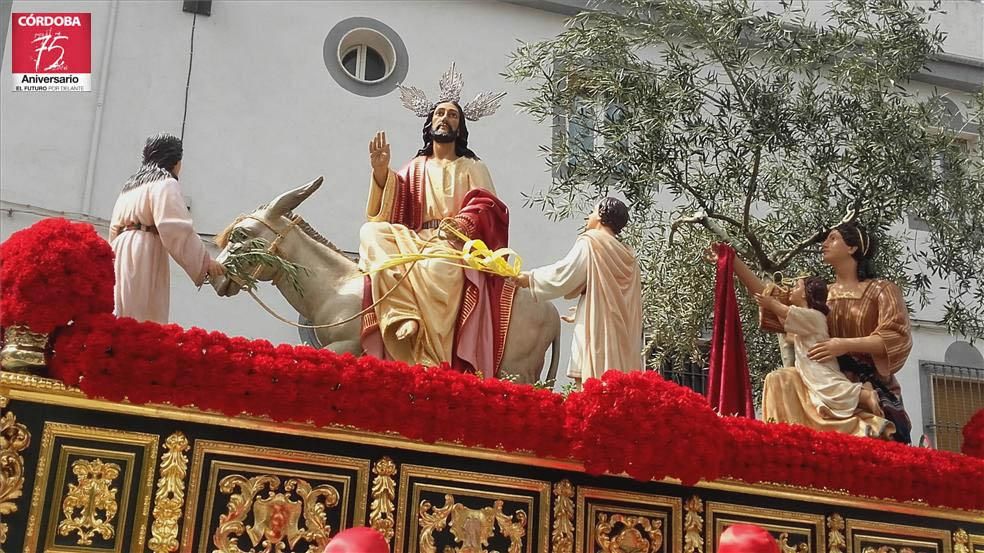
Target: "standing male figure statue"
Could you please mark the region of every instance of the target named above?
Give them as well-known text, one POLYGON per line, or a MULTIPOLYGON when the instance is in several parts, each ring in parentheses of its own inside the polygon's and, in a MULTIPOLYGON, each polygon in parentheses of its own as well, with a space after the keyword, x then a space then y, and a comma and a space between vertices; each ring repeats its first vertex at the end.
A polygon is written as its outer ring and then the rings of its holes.
POLYGON ((400 87, 403 104, 424 119, 423 146, 414 158, 395 173, 390 167, 390 146, 384 132, 378 132, 368 145, 372 170, 366 222, 360 230, 360 269, 372 273, 367 277, 364 308, 377 301, 375 308, 363 317, 362 340, 366 353, 413 364, 436 365, 446 361, 459 370, 480 370, 490 377, 498 371, 502 356, 515 286, 508 280, 471 270, 466 270, 437 259, 428 259, 371 272, 394 255, 423 253, 450 242, 439 230, 442 224, 454 227, 469 238, 483 240, 492 250, 508 246, 508 209, 496 196, 488 168, 468 146, 466 119, 474 121, 495 111, 503 94, 481 94, 463 107, 459 103, 462 81, 452 66, 442 79, 440 98, 431 104, 419 89, 400 87))
POLYGON ((609 197, 599 202, 586 220, 586 229, 576 240, 573 247, 564 258, 550 265, 524 272, 514 279, 518 286, 530 289, 537 302, 563 297, 570 299, 578 298, 571 355, 567 375, 579 385, 587 378, 600 378, 605 371, 612 369, 628 372, 642 369, 642 308, 640 268, 634 251, 616 238, 630 218, 627 206, 618 199, 609 197))

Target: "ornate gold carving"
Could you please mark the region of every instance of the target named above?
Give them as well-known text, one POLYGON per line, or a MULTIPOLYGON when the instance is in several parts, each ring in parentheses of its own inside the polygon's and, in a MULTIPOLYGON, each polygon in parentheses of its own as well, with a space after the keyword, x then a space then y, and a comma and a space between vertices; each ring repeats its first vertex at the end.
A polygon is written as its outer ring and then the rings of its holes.
POLYGON ((185 487, 184 480, 187 474, 188 459, 186 453, 189 448, 188 440, 181 431, 172 434, 166 439, 165 446, 167 450, 161 456, 160 474, 153 512, 154 519, 151 529, 151 538, 147 544, 152 553, 170 553, 176 551, 178 547, 179 522, 183 508, 185 496, 185 487))
POLYGON ((239 547, 238 542, 245 533, 254 545, 265 547, 264 551, 284 551, 286 545, 292 550, 301 539, 309 543, 308 552, 322 551, 327 545, 332 531, 327 521, 327 510, 338 505, 340 496, 336 488, 330 485, 313 486, 301 478, 289 478, 284 485, 284 492, 279 491, 282 482, 277 476, 265 475, 246 478, 240 475, 229 475, 220 481, 219 488, 222 493, 231 494, 228 504, 228 512, 220 516, 219 525, 213 536, 213 544, 223 553, 245 553, 239 547), (252 526, 244 523, 251 513, 253 518, 252 526), (266 489, 267 497, 256 499, 266 489), (305 528, 299 527, 302 515, 305 528), (296 495, 300 501, 291 498, 296 495))
MULTIPOLYGON (((877 499, 856 496, 842 490, 831 490, 811 488, 786 484, 766 483, 751 484, 727 478, 723 478, 711 482, 701 481, 694 486, 698 488, 754 495, 771 499, 788 499, 810 503, 852 508, 860 508, 889 513, 911 515, 919 517, 930 517, 947 521, 964 521, 974 523, 979 523, 984 510, 969 510, 941 507, 934 507, 914 501, 901 502, 888 499, 877 499)), ((664 482, 679 484, 678 480, 664 479, 664 482)))
POLYGON ((26 326, 15 325, 7 328, 4 336, 5 344, 0 353, 0 366, 4 371, 35 373, 45 366, 45 351, 48 341, 48 334, 31 332, 26 326))
MULTIPOLYGON (((335 493, 339 495, 335 503, 340 511, 339 528, 365 525, 368 500, 368 476, 371 464, 368 460, 294 450, 206 440, 195 440, 188 489, 188 498, 179 550, 183 553, 209 550, 209 538, 216 539, 216 533, 200 532, 198 542, 194 539, 195 529, 202 527, 214 527, 216 521, 225 515, 213 513, 213 504, 225 479, 219 479, 219 475, 234 471, 238 474, 260 475, 277 478, 277 484, 270 490, 270 494, 277 492, 281 479, 320 483, 318 491, 328 482, 336 486, 335 493), (341 469, 352 474, 302 470, 300 465, 322 469, 341 469), (204 503, 205 507, 201 514, 195 505, 204 503), (290 467, 282 467, 283 461, 289 461, 290 467), (350 503, 355 506, 354 511, 349 510, 350 503), (250 463, 242 462, 246 458, 250 463)), ((287 501, 297 502, 297 497, 303 490, 297 487, 297 491, 286 490, 284 501, 273 504, 279 511, 278 520, 282 520, 291 507, 287 501)), ((317 524, 308 524, 306 531, 316 531, 317 524)), ((308 495, 309 503, 317 499, 312 495, 308 495)), ((330 538, 330 533, 326 531, 325 536, 330 538)), ((249 515, 248 506, 245 515, 249 515)))
POLYGON ((553 527, 551 538, 552 553, 572 553, 574 544, 574 486, 566 479, 553 485, 554 492, 553 527))
POLYGON ((372 470, 375 475, 372 486, 372 502, 370 506, 370 526, 380 532, 384 537, 387 543, 390 544, 394 534, 395 521, 393 516, 395 495, 395 481, 393 477, 397 474, 396 464, 388 457, 384 457, 376 462, 372 470))
MULTIPOLYGON (((340 427, 316 427, 310 424, 274 421, 259 417, 245 416, 229 417, 221 414, 165 405, 138 405, 88 399, 77 388, 68 388, 58 381, 34 376, 0 371, 0 387, 6 390, 12 399, 119 414, 266 432, 392 448, 566 471, 583 472, 583 464, 570 459, 543 458, 527 453, 445 443, 429 443, 407 439, 391 434, 383 434, 340 427)), ((856 509, 865 509, 952 521, 980 522, 982 511, 935 507, 915 502, 902 502, 853 496, 843 491, 823 490, 783 484, 758 483, 754 484, 724 478, 709 482, 699 482, 695 488, 730 492, 856 509)), ((672 479, 663 479, 664 483, 675 485, 680 483, 672 479)))
MULTIPOLYGON (((532 536, 517 544, 524 553, 540 553, 548 551, 550 515, 550 483, 545 481, 441 468, 402 464, 400 470, 398 513, 394 542, 394 551, 414 551, 425 553, 420 547, 420 512, 423 502, 421 494, 426 492, 444 494, 450 491, 473 500, 481 498, 487 500, 489 505, 498 500, 520 505, 525 516, 533 517, 536 521, 533 527, 541 530, 537 532, 535 541, 532 536)), ((526 532, 526 522, 506 524, 508 516, 501 521, 506 525, 502 531, 503 536, 508 532, 526 532)), ((472 553, 466 549, 448 550, 446 552, 472 553)))
MULTIPOLYGON (((17 423, 15 415, 11 412, 7 412, 0 419, 0 518, 14 513, 17 509, 15 500, 22 496, 24 481, 24 460, 20 453, 30 445, 30 434, 25 425, 17 423)), ((0 547, 6 541, 8 533, 8 527, 6 523, 0 522, 0 547)), ((8 397, 0 396, 0 408, 6 408, 9 403, 8 397)))
POLYGON ((704 521, 702 515, 704 509, 703 504, 699 497, 695 495, 686 501, 685 506, 686 513, 684 524, 685 531, 684 540, 684 553, 703 553, 704 543, 703 533, 704 521))
POLYGON ((575 553, 606 553, 610 551, 615 553, 643 551, 665 551, 669 553, 682 553, 682 536, 683 506, 681 499, 674 497, 603 489, 581 486, 577 491, 575 526, 580 534, 575 541, 575 553), (646 532, 646 520, 650 530, 658 528, 660 540, 655 540, 646 532), (676 538, 672 544, 666 541, 667 534, 676 538), (634 524, 627 525, 626 521, 631 518, 634 524), (597 545, 602 545, 603 549, 599 550, 597 545))
POLYGON ((57 528, 60 535, 67 536, 73 532, 78 532, 78 545, 90 546, 93 538, 97 533, 105 540, 111 540, 115 535, 115 529, 112 523, 118 509, 117 497, 119 489, 112 486, 121 473, 121 467, 114 463, 106 463, 99 459, 86 460, 80 459, 73 462, 71 467, 77 483, 69 484, 68 491, 62 502, 62 511, 65 518, 60 521, 57 528), (98 515, 101 510, 103 514, 103 519, 98 515))
POLYGON ((437 553, 434 533, 446 529, 450 517, 450 531, 459 547, 444 547, 444 553, 491 553, 486 549, 489 540, 495 533, 495 526, 499 527, 500 534, 509 539, 508 553, 521 553, 526 532, 527 518, 526 512, 520 509, 513 515, 506 515, 503 511, 504 502, 499 499, 495 500, 492 506, 479 509, 471 509, 460 503, 456 503, 452 494, 445 494, 445 506, 435 509, 429 500, 423 500, 420 505, 419 523, 422 530, 419 540, 420 553, 437 553))
POLYGON ((599 513, 596 528, 596 541, 601 548, 597 553, 656 553, 662 547, 663 541, 662 520, 654 519, 648 517, 617 514, 610 515, 599 513), (617 534, 612 535, 620 524, 621 528, 617 534))
POLYGON ((952 553, 950 532, 945 530, 907 525, 865 521, 851 518, 846 524, 847 540, 853 551, 864 553, 952 553))
POLYGON ((810 549, 808 543, 801 543, 795 546, 788 545, 789 535, 786 531, 779 534, 778 543, 781 553, 809 553, 810 549))
MULTIPOLYGON (((771 509, 726 503, 707 502, 706 507, 707 524, 705 530, 705 543, 710 544, 716 541, 726 528, 734 524, 750 522, 763 528, 782 540, 785 533, 786 549, 780 548, 783 553, 798 553, 803 550, 801 545, 790 546, 787 541, 793 536, 803 536, 808 551, 810 547, 815 547, 818 552, 822 553, 827 550, 825 526, 825 516, 786 510, 771 509)), ((714 549, 708 545, 708 549, 714 549)))
MULTIPOLYGON (((132 538, 128 545, 130 553, 138 553, 144 550, 154 477, 155 460, 159 439, 158 435, 51 422, 46 422, 41 436, 39 457, 24 543, 24 553, 39 551, 57 551, 61 549, 55 542, 58 531, 58 521, 67 486, 68 472, 76 470, 68 463, 72 459, 89 459, 112 460, 125 467, 113 533, 118 534, 125 529, 132 530, 132 538), (49 498, 49 471, 55 473, 53 492, 49 498), (85 443, 85 447, 65 444, 66 440, 85 443), (44 536, 40 535, 42 519, 46 520, 44 536), (89 447, 94 444, 110 447, 113 449, 100 449, 89 447), (52 461, 57 450, 59 461, 52 461), (129 491, 136 489, 134 498, 129 491), (140 453, 134 452, 131 448, 138 448, 140 453)), ((117 553, 123 552, 123 540, 116 539, 112 552, 117 553)))
POLYGON ((844 553, 846 546, 846 540, 843 531, 845 528, 845 521, 841 515, 835 513, 827 517, 828 539, 828 553, 844 553))
POLYGON ((970 537, 966 531, 962 529, 957 529, 953 534, 953 553, 971 553, 971 542, 970 537))

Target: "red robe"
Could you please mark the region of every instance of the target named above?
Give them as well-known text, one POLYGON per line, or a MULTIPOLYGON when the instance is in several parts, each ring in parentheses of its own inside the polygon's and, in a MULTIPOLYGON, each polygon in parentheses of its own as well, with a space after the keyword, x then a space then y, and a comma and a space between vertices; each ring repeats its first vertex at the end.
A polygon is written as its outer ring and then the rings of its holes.
MULTIPOLYGON (((465 282, 456 320, 454 344, 450 363, 453 368, 464 371, 478 371, 487 375, 498 375, 508 330, 515 288, 511 281, 489 274, 465 269, 465 282), (481 344, 492 344, 490 350, 481 344)), ((489 190, 473 189, 465 195, 454 221, 464 234, 473 239, 480 239, 493 250, 508 246, 508 208, 489 190)), ((422 229, 425 197, 426 157, 418 156, 396 173, 397 192, 388 221, 418 232, 422 229)), ((375 310, 363 316, 362 342, 367 354, 385 355, 375 310)), ((365 277, 363 307, 367 308, 373 301, 370 276, 365 277)))

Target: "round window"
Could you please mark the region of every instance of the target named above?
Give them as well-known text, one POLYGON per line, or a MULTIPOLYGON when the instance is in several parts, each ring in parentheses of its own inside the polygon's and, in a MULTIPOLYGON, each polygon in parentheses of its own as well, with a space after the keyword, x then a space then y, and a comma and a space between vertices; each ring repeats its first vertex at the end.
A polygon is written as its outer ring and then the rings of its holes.
POLYGON ((358 28, 347 32, 338 45, 338 61, 347 74, 352 78, 365 83, 372 83, 384 80, 392 73, 396 64, 396 52, 391 42, 384 35, 372 29, 364 28, 358 28))

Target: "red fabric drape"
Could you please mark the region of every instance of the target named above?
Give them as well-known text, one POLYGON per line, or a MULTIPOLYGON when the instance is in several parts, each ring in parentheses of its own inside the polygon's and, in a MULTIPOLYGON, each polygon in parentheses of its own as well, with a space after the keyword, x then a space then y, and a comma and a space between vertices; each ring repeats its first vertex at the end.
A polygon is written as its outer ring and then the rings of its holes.
POLYGON ((734 250, 728 246, 720 244, 715 247, 717 254, 717 271, 715 292, 714 317, 711 345, 707 396, 712 408, 722 415, 733 415, 754 418, 754 412, 745 345, 741 325, 738 303, 734 288, 734 250))

